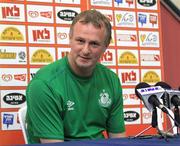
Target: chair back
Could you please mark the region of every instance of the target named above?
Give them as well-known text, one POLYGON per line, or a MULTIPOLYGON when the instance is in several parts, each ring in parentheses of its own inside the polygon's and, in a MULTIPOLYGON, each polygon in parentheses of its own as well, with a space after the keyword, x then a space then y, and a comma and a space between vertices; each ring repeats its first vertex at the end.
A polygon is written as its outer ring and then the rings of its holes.
POLYGON ((18 112, 19 120, 21 127, 24 139, 26 145, 27 143, 28 145, 27 134, 27 125, 26 120, 27 106, 23 106, 25 107, 20 108, 18 112))

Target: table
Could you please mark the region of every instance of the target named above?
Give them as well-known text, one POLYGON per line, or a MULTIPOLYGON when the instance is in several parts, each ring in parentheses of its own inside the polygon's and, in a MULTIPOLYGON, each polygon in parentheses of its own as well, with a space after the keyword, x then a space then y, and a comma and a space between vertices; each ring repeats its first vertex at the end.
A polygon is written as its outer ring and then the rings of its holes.
POLYGON ((180 136, 176 136, 172 138, 166 138, 168 139, 156 137, 149 137, 131 138, 117 138, 113 139, 95 140, 91 140, 73 141, 59 143, 43 144, 36 144, 30 145, 32 144, 25 145, 28 146, 180 146, 180 136))

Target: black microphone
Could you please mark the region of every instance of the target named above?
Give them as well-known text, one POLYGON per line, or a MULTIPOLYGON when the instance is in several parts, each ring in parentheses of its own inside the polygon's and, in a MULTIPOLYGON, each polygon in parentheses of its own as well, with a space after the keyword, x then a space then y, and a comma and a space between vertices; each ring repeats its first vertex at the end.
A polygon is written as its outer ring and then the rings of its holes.
POLYGON ((156 107, 160 108, 163 112, 168 113, 168 111, 164 105, 160 102, 158 98, 159 98, 163 95, 164 91, 164 89, 159 86, 151 86, 148 84, 144 82, 140 82, 142 83, 137 84, 135 88, 135 93, 137 97, 141 99, 148 110, 151 111, 156 107))
POLYGON ((176 90, 172 90, 170 85, 169 85, 166 83, 161 81, 161 82, 156 83, 155 86, 160 86, 165 89, 166 92, 164 94, 162 98, 168 102, 169 103, 164 103, 164 106, 165 104, 168 108, 172 108, 174 104, 174 106, 180 106, 180 100, 179 95, 180 97, 180 91, 176 90))
POLYGON ((180 106, 180 100, 179 95, 180 97, 180 92, 176 90, 172 90, 170 85, 167 84, 167 83, 160 81, 162 82, 159 82, 154 85, 159 86, 160 86, 165 89, 166 89, 164 94, 163 94, 162 98, 166 100, 168 104, 165 104, 167 107, 171 109, 173 106, 173 105, 175 106, 174 111, 174 115, 175 119, 174 119, 169 115, 174 121, 176 126, 180 126, 179 123, 180 123, 180 119, 179 110, 178 106, 180 106))

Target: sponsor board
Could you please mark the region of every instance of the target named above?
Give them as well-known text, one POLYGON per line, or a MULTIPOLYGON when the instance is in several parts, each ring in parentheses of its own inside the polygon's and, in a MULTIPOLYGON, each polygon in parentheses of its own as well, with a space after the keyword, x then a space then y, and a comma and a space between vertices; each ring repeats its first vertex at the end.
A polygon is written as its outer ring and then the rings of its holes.
POLYGON ((25 90, 2 90, 0 93, 1 100, 0 104, 1 102, 1 108, 19 108, 25 106, 26 103, 25 90))
POLYGON ((140 105, 140 101, 138 97, 136 96, 135 91, 134 89, 130 88, 124 88, 123 91, 123 101, 124 105, 140 105))
POLYGON ((27 52, 26 47, 8 46, 0 46, 0 64, 27 64, 27 52))
POLYGON ((124 117, 125 125, 126 125, 141 124, 141 116, 140 109, 138 108, 124 108, 124 117))
POLYGON ((112 7, 112 0, 90 0, 92 6, 101 6, 112 7))
POLYGON ((100 61, 103 65, 110 66, 115 66, 116 64, 116 57, 115 50, 113 49, 106 49, 106 50, 102 55, 100 59, 100 61))
POLYGON ((58 59, 60 59, 68 55, 71 49, 72 48, 58 48, 58 59))
POLYGON ((1 130, 19 130, 21 129, 19 121, 17 112, 1 112, 1 130))
POLYGON ((135 0, 114 0, 114 7, 127 8, 135 8, 135 0))
POLYGON ((68 46, 69 42, 69 27, 57 27, 56 29, 56 33, 57 43, 60 44, 67 44, 68 46))

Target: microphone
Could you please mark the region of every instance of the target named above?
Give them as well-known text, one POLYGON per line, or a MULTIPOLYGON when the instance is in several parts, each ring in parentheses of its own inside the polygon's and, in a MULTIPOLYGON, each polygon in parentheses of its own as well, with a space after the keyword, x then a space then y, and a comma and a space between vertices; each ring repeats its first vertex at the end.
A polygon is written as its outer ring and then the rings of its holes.
POLYGON ((170 85, 169 85, 166 83, 161 81, 161 82, 156 83, 157 86, 160 86, 165 89, 165 92, 163 96, 162 97, 164 100, 165 102, 166 100, 165 104, 167 107, 171 109, 174 105, 175 106, 174 111, 174 115, 175 119, 170 116, 172 115, 168 115, 174 120, 176 126, 179 126, 180 128, 180 119, 179 110, 178 106, 180 106, 180 91, 176 90, 172 90, 170 85))
POLYGON ((179 99, 180 95, 180 91, 171 89, 171 86, 166 83, 161 81, 161 82, 156 83, 155 86, 160 86, 165 89, 165 92, 162 98, 163 98, 164 104, 165 105, 169 108, 172 108, 174 104, 174 106, 180 106, 180 97, 179 99))
POLYGON ((159 101, 159 99, 163 94, 165 90, 162 87, 158 86, 151 86, 148 84, 144 82, 140 82, 142 83, 137 84, 135 88, 135 93, 138 98, 143 101, 144 104, 149 111, 154 111, 152 110, 156 108, 154 107, 156 107, 160 108, 163 112, 168 113, 168 111, 164 105, 159 101))

